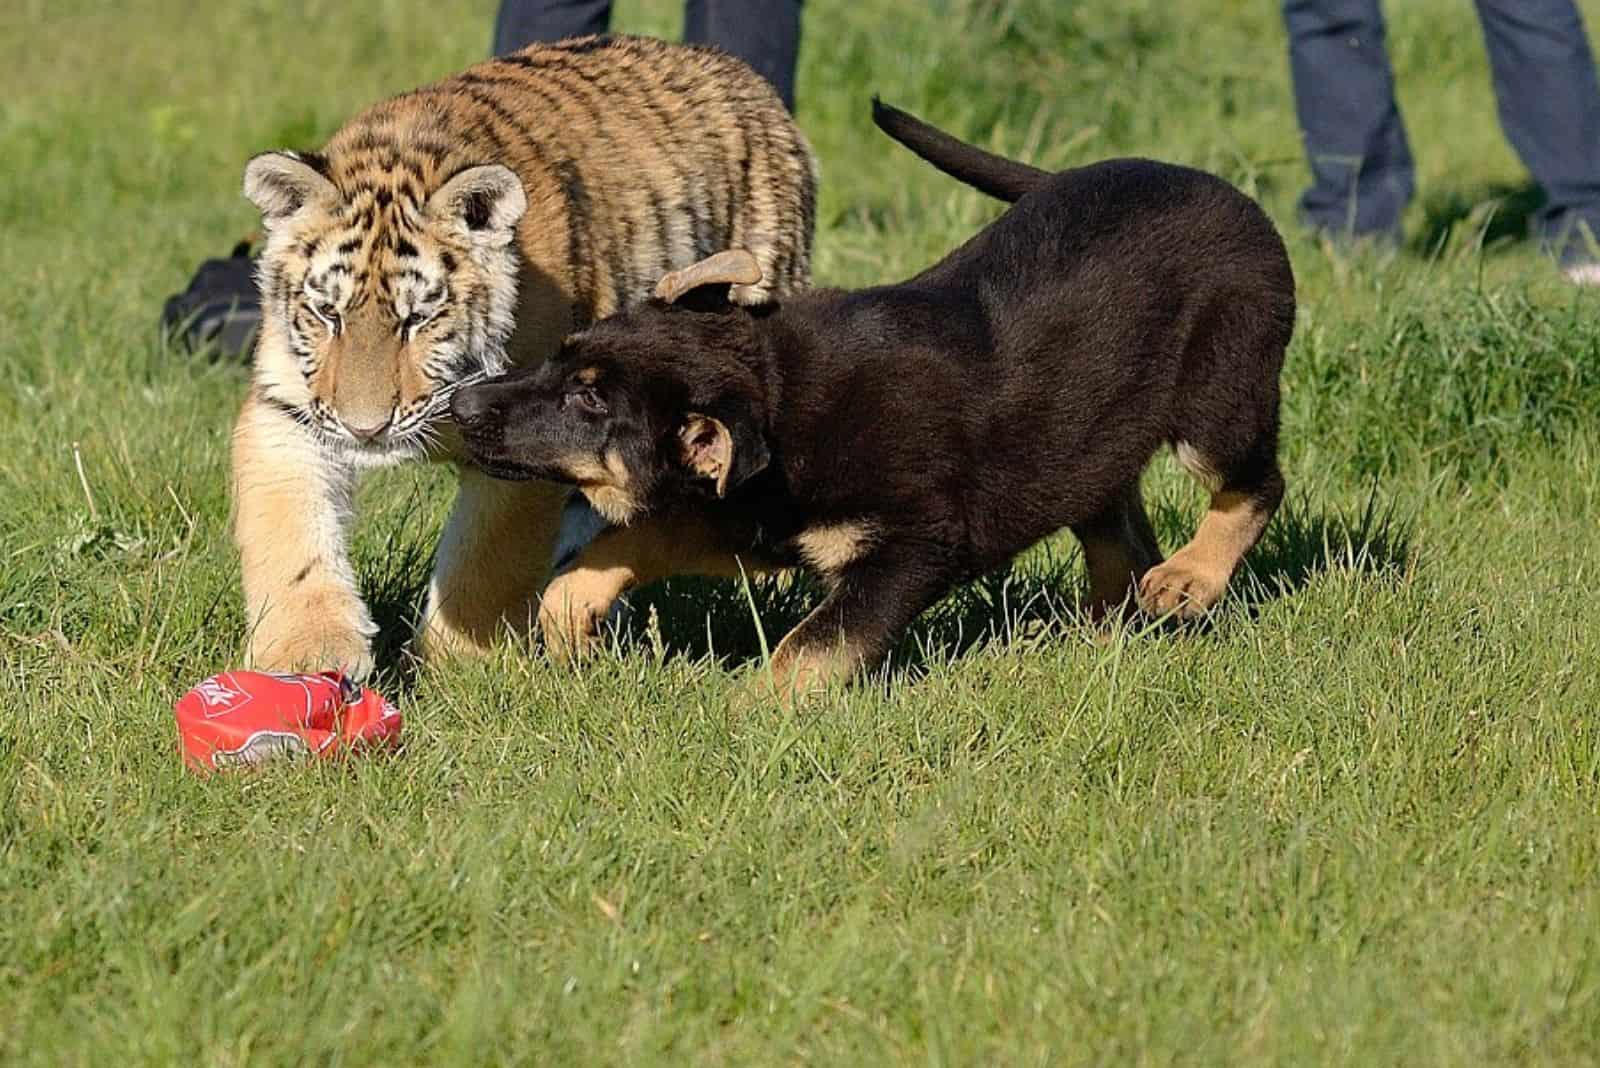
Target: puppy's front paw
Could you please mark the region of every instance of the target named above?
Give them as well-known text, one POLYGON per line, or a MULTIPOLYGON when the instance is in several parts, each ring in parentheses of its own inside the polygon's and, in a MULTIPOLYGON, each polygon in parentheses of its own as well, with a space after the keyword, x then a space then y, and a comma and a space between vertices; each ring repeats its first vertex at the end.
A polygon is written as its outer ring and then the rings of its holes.
POLYGON ((547 651, 552 658, 570 661, 577 661, 593 653, 600 643, 602 625, 614 601, 614 596, 597 590, 582 572, 572 572, 553 579, 540 600, 539 623, 547 651))
POLYGON ((766 665, 758 665, 736 686, 729 700, 730 711, 736 716, 743 717, 776 711, 788 713, 807 700, 822 692, 822 688, 798 689, 793 678, 781 680, 775 677, 766 665))
POLYGON ((297 598, 268 612, 251 634, 246 654, 248 664, 256 670, 282 672, 341 670, 358 680, 370 675, 375 666, 370 638, 377 632, 361 601, 336 588, 297 598))
POLYGON ((745 712, 775 708, 786 712, 813 701, 847 685, 860 664, 859 658, 844 646, 816 648, 806 648, 786 639, 774 653, 769 664, 759 666, 741 685, 733 701, 734 711, 745 712))
POLYGON ((1182 552, 1167 562, 1148 571, 1139 583, 1138 601, 1142 610, 1154 617, 1171 617, 1183 621, 1201 618, 1220 600, 1226 588, 1229 576, 1216 574, 1214 570, 1195 566, 1184 559, 1182 552))

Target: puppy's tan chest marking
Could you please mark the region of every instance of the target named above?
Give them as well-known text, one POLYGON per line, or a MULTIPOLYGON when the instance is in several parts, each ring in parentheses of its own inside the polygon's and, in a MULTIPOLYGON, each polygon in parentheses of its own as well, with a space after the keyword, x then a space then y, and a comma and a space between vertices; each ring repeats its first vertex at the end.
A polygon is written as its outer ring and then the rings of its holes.
POLYGON ((574 479, 585 496, 600 514, 613 524, 626 525, 639 511, 639 504, 630 488, 631 477, 621 455, 615 450, 608 450, 602 461, 585 454, 574 454, 564 459, 560 466, 574 479))
POLYGON ((862 557, 875 543, 877 531, 871 524, 861 521, 847 521, 839 523, 820 524, 807 529, 793 539, 795 547, 808 565, 826 574, 836 573, 862 557))

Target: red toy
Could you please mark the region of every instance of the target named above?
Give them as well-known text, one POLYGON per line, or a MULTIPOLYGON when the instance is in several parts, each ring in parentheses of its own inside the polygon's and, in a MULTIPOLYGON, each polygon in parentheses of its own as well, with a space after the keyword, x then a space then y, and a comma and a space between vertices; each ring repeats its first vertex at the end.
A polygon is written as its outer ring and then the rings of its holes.
POLYGON ((202 771, 223 770, 254 765, 276 758, 325 758, 365 749, 392 748, 398 744, 402 722, 399 712, 384 698, 336 671, 319 674, 274 674, 240 671, 214 675, 185 694, 174 706, 184 760, 191 768, 202 771))

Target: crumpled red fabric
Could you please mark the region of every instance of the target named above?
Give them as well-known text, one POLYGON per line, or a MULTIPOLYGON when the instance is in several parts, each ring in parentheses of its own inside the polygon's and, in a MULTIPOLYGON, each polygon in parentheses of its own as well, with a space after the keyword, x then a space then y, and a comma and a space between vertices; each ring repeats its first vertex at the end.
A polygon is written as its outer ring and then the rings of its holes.
POLYGON ((232 770, 284 758, 307 760, 331 758, 357 752, 398 746, 402 722, 400 714, 384 697, 336 671, 317 674, 276 674, 237 670, 212 676, 183 695, 174 706, 183 758, 189 767, 198 771, 232 770))

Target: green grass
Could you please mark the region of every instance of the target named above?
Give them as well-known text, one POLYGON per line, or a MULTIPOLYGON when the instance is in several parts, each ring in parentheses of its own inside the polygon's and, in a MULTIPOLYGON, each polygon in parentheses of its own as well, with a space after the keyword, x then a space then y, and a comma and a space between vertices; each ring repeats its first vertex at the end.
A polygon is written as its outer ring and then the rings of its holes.
MULTIPOLYGON (((1286 506, 1213 626, 1191 634, 1123 632, 1102 643, 1073 617, 1080 564, 1069 538, 956 595, 917 624, 887 676, 799 716, 730 716, 727 699, 759 645, 742 590, 684 581, 642 597, 617 655, 576 676, 512 647, 483 664, 414 671, 396 641, 383 682, 403 702, 408 747, 394 759, 202 781, 179 769, 169 704, 189 684, 237 662, 243 622, 226 525, 225 450, 244 375, 162 350, 153 326, 162 298, 255 223, 236 186, 252 150, 314 143, 362 103, 467 64, 487 48, 493 4, 13 3, 0 23, 0 659, 0 1063, 593 1063, 1591 1063, 1600 1058, 1600 537, 1600 300, 1571 292, 1515 233, 1526 179, 1501 139, 1471 5, 1450 0, 1390 4, 1393 51, 1421 174, 1410 248, 1393 262, 1332 263, 1292 226, 1301 161, 1275 4, 1167 2, 810 2, 799 114, 824 163, 818 276, 847 285, 900 277, 961 241, 997 209, 927 170, 869 127, 872 91, 987 144, 1054 166, 1137 152, 1210 167, 1259 196, 1289 236, 1303 307, 1285 378, 1286 506)), ((413 615, 450 481, 443 470, 390 472, 368 487, 356 552, 364 585, 392 629, 413 615)), ((1148 479, 1156 525, 1170 550, 1198 517, 1199 496, 1162 460, 1148 479)), ((805 608, 805 585, 756 590, 770 635, 805 608)), ((624 26, 673 33, 674 5, 633 3, 624 26)))

